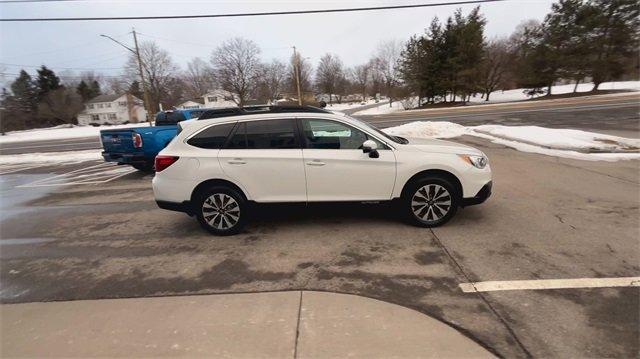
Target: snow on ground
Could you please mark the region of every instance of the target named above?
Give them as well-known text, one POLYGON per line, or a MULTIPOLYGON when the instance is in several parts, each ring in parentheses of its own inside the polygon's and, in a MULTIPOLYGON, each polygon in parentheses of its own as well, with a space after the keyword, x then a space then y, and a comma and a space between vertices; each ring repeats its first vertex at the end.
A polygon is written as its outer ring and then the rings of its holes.
POLYGON ((54 127, 41 129, 36 129, 21 131, 15 131, 9 132, 2 136, 0 136, 0 143, 8 143, 34 141, 56 140, 63 139, 68 139, 88 137, 98 137, 100 130, 139 127, 149 126, 147 123, 132 123, 134 124, 118 125, 106 125, 97 127, 91 126, 84 126, 62 125, 54 127))
POLYGON ((373 104, 375 103, 375 100, 369 100, 364 103, 363 105, 361 101, 351 102, 346 102, 339 104, 336 103, 332 104, 328 104, 325 108, 326 110, 335 111, 340 111, 357 108, 373 104))
POLYGON ((389 134, 394 135, 411 138, 451 138, 460 136, 471 133, 471 130, 464 126, 450 122, 434 122, 428 121, 426 122, 418 121, 384 129, 383 131, 389 134))
POLYGON ((94 160, 102 160, 101 150, 86 150, 84 151, 71 151, 57 152, 37 153, 33 153, 13 155, 0 155, 0 165, 11 164, 22 164, 29 163, 27 164, 54 163, 76 163, 94 160))
POLYGON ((640 140, 607 135, 578 130, 566 129, 554 129, 535 126, 513 126, 491 125, 472 126, 473 131, 490 135, 494 137, 526 143, 555 149, 570 150, 580 149, 592 151, 614 152, 629 149, 640 149, 640 140))
POLYGON ((402 111, 404 110, 404 108, 401 101, 396 101, 392 103, 392 106, 389 106, 388 99, 387 101, 381 102, 379 106, 359 111, 353 114, 357 116, 364 115, 374 115, 387 114, 402 111))
MULTIPOLYGON (((524 89, 514 89, 505 91, 494 91, 490 96, 490 100, 486 101, 480 97, 480 94, 471 98, 469 104, 503 103, 508 102, 523 101, 531 98, 524 94, 524 89)), ((393 108, 390 108, 387 102, 377 107, 356 112, 353 114, 357 116, 364 115, 375 115, 386 114, 394 112, 403 111, 404 109, 400 101, 393 103, 393 108)), ((621 82, 609 82, 601 84, 599 90, 621 90, 640 91, 640 81, 625 81, 621 82)), ((557 85, 552 87, 552 95, 572 93, 575 85, 573 84, 557 85)), ((578 92, 589 92, 593 87, 593 83, 585 83, 578 86, 578 92)), ((458 97, 456 100, 460 100, 458 97)))
MULTIPOLYGON (((471 98, 471 103, 495 103, 519 101, 527 100, 529 97, 523 93, 524 89, 512 89, 514 90, 500 91, 496 91, 491 94, 488 102, 481 98, 480 94, 471 98)), ((602 83, 599 87, 600 90, 623 90, 640 91, 640 81, 624 81, 620 82, 610 82, 602 83)), ((565 85, 560 85, 552 86, 552 95, 568 94, 573 92, 575 84, 567 84, 565 85)), ((584 83, 578 85, 577 92, 587 92, 591 91, 593 87, 593 83, 584 83)))
POLYGON ((634 159, 640 159, 640 140, 600 134, 586 131, 563 129, 553 129, 535 126, 509 126, 487 125, 468 127, 449 122, 419 121, 385 129, 383 130, 390 134, 406 137, 431 138, 450 138, 465 135, 469 135, 487 139, 495 143, 507 146, 520 151, 573 159, 597 161, 612 161, 634 159), (600 153, 604 151, 609 153, 600 153))

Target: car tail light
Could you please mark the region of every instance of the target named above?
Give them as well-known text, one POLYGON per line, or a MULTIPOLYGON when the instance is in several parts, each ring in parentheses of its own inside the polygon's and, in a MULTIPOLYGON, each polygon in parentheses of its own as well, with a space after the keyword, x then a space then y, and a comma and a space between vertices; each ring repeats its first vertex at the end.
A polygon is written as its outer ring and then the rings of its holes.
POLYGON ((134 148, 141 148, 142 146, 142 137, 137 133, 133 133, 132 136, 133 144, 134 148))
POLYGON ((176 156, 171 156, 157 155, 155 159, 155 170, 156 172, 160 172, 168 167, 174 163, 180 158, 176 156))

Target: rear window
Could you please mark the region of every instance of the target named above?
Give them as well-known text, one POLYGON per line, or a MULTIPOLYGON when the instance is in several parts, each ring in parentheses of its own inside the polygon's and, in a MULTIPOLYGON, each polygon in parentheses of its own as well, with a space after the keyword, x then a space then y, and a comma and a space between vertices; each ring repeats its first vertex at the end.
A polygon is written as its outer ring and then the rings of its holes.
POLYGON ((229 141, 226 148, 233 149, 281 149, 300 148, 296 134, 295 120, 291 119, 283 119, 281 120, 267 120, 247 122, 240 124, 232 137, 229 141))
POLYGON ((191 138, 187 142, 188 144, 196 147, 208 149, 220 149, 225 143, 228 136, 234 127, 236 123, 231 123, 227 124, 223 124, 211 126, 200 132, 191 138))
POLYGON ((169 111, 165 112, 161 112, 156 115, 156 126, 170 125, 174 125, 181 121, 185 120, 184 114, 179 111, 169 111))

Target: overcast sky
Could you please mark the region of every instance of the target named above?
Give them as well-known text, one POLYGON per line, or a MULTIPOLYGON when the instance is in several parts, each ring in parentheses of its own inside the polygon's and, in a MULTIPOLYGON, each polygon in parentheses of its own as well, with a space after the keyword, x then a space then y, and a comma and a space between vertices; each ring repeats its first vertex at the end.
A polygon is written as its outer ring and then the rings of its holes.
MULTIPOLYGON (((465 5, 363 12, 236 18, 167 20, 44 22, 0 22, 0 69, 7 74, 17 73, 22 67, 34 74, 36 66, 44 64, 58 72, 69 68, 78 73, 85 69, 93 69, 106 75, 121 75, 128 51, 98 35, 107 34, 129 44, 133 43, 130 33, 132 26, 141 34, 138 40, 153 41, 171 53, 174 61, 183 67, 194 56, 209 61, 211 51, 225 39, 238 36, 253 40, 262 48, 262 59, 267 61, 273 58, 288 61, 294 44, 315 65, 320 56, 327 52, 335 53, 349 66, 366 62, 379 42, 390 39, 406 40, 413 34, 422 33, 434 16, 445 19, 459 7, 467 14, 475 5, 465 5)), ((0 3, 0 18, 27 17, 79 17, 172 15, 183 14, 210 14, 356 7, 443 2, 441 0, 358 1, 117 1, 88 0, 44 3, 0 3)), ((521 21, 529 19, 542 20, 551 8, 552 0, 512 0, 502 2, 481 4, 481 12, 488 21, 485 33, 487 37, 508 36, 521 21)))

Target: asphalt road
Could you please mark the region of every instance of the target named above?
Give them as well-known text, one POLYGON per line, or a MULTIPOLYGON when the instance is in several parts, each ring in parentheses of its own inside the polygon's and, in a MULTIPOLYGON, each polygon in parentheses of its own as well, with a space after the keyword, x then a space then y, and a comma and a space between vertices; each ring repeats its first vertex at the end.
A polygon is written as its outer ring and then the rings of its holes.
POLYGON ((40 167, 0 176, 0 301, 7 303, 42 301, 308 289, 358 294, 414 308, 450 324, 502 357, 636 357, 640 349, 640 288, 616 288, 528 290, 476 293, 464 293, 457 285, 472 281, 623 277, 640 276, 640 249, 638 245, 640 222, 640 161, 626 161, 613 163, 568 160, 516 151, 475 138, 457 138, 488 153, 494 174, 494 195, 483 205, 464 209, 445 227, 430 230, 406 225, 391 208, 381 205, 261 206, 245 232, 233 237, 213 237, 201 230, 194 218, 156 208, 150 186, 151 176, 135 172, 120 174, 96 163, 40 167), (103 182, 80 183, 97 169, 109 175, 92 174, 103 182))
POLYGON ((514 126, 533 125, 554 128, 567 128, 599 132, 612 133, 623 136, 640 137, 640 94, 611 94, 611 95, 591 96, 548 100, 544 100, 447 108, 405 111, 391 114, 374 116, 363 116, 362 118, 380 127, 395 126, 414 121, 448 121, 467 126, 472 126, 486 124, 494 124, 514 126))
MULTIPOLYGON (((640 137, 640 94, 620 94, 615 95, 591 96, 552 100, 531 101, 502 104, 406 111, 400 113, 372 116, 359 116, 364 120, 372 123, 381 128, 394 126, 413 121, 448 121, 470 126, 483 124, 524 125, 534 125, 555 128, 571 128, 605 133, 635 138, 640 137)), ((5 155, 26 153, 97 149, 101 147, 97 137, 74 139, 0 144, 0 154, 5 155)), ((376 107, 377 103, 363 108, 376 107)))

